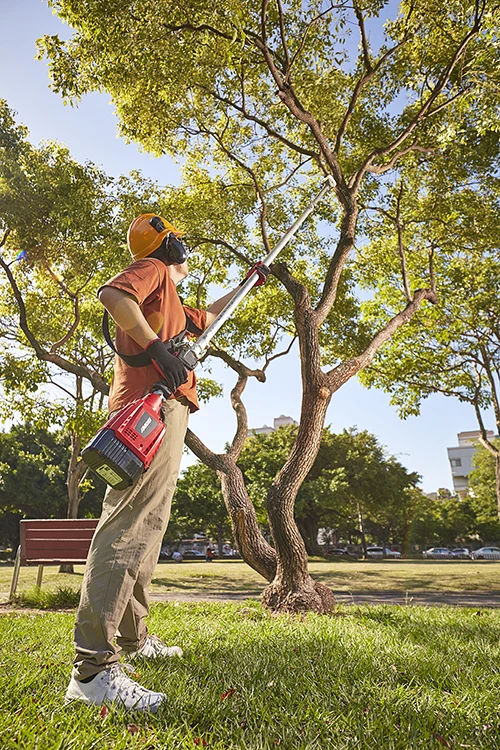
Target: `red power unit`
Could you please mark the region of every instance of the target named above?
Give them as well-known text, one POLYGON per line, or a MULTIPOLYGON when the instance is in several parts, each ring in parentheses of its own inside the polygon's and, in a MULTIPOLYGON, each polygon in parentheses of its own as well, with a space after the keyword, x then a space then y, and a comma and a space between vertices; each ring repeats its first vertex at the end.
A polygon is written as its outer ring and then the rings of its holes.
POLYGON ((123 408, 102 427, 82 451, 82 460, 114 489, 121 490, 131 486, 137 477, 149 466, 163 439, 165 428, 160 416, 163 394, 154 391, 145 397, 137 400, 123 408))

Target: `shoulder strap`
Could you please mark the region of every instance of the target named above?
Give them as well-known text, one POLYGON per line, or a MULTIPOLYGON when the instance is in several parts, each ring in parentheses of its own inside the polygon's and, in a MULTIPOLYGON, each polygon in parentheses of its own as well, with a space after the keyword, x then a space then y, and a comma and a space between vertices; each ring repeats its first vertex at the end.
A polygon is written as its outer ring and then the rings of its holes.
POLYGON ((142 367, 151 364, 151 359, 148 353, 145 351, 135 355, 126 355, 117 351, 111 337, 109 329, 109 314, 107 310, 105 310, 103 315, 102 324, 102 331, 106 342, 115 353, 128 365, 134 367, 142 367))
POLYGON ((190 333, 196 336, 200 336, 203 332, 190 318, 185 310, 184 309, 186 321, 186 330, 190 333))

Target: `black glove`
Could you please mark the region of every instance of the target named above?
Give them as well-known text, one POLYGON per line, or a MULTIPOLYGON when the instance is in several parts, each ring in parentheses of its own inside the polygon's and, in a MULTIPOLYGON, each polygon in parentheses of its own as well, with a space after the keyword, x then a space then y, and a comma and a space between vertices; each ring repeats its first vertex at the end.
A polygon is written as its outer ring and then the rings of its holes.
POLYGON ((163 342, 158 338, 151 342, 146 348, 147 353, 150 355, 152 364, 166 381, 173 393, 188 379, 188 372, 179 359, 170 353, 163 342))

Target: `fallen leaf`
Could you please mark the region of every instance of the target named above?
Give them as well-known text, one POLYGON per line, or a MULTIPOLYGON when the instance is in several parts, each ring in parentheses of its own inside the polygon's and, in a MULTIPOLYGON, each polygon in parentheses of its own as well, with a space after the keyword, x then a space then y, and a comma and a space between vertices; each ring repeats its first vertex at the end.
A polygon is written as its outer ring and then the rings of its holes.
POLYGON ((441 735, 436 733, 433 733, 433 737, 443 746, 447 748, 451 748, 451 746, 449 742, 441 735))
POLYGON ((226 699, 227 698, 232 696, 236 691, 236 690, 237 689, 233 688, 227 691, 222 694, 220 699, 221 701, 226 699))
POLYGON ((100 713, 100 717, 101 719, 105 719, 109 712, 109 708, 104 704, 101 708, 100 713))
POLYGON ((127 730, 130 734, 134 735, 138 733, 139 731, 139 727, 137 724, 133 723, 129 723, 128 725, 127 723, 127 730))
POLYGON ((208 742, 204 739, 199 737, 195 737, 197 738, 194 738, 194 744, 198 746, 208 747, 208 742))

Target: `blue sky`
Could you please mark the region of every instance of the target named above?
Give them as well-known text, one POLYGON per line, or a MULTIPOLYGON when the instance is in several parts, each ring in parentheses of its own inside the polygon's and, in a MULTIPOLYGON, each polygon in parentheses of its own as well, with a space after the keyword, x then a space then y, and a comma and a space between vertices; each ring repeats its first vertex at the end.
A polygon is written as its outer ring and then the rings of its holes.
MULTIPOLYGON (((117 121, 107 95, 94 94, 86 97, 78 107, 64 106, 61 98, 49 90, 46 62, 35 61, 35 40, 44 34, 68 35, 68 30, 41 0, 0 0, 0 94, 18 114, 16 119, 28 126, 32 143, 51 138, 66 143, 79 161, 90 160, 101 165, 112 176, 138 169, 161 184, 175 184, 179 178, 177 165, 170 157, 155 158, 140 151, 136 145, 126 143, 117 137, 117 121)), ((422 475, 422 488, 428 492, 453 485, 445 447, 457 444, 456 432, 477 429, 472 407, 441 396, 433 396, 424 403, 421 416, 400 420, 385 394, 379 391, 365 389, 354 379, 333 396, 326 421, 335 432, 353 426, 371 431, 409 469, 422 475)), ((301 394, 298 356, 296 348, 288 357, 277 360, 269 369, 267 384, 249 382, 244 398, 249 414, 250 427, 272 424, 273 418, 283 413, 299 420, 301 394)), ((216 361, 211 375, 225 384, 226 397, 214 401, 192 417, 190 427, 214 450, 220 450, 232 436, 235 422, 227 395, 234 381, 233 375, 216 361)), ((258 292, 265 294, 265 287, 258 292)), ((184 465, 191 461, 186 457, 184 465)))

